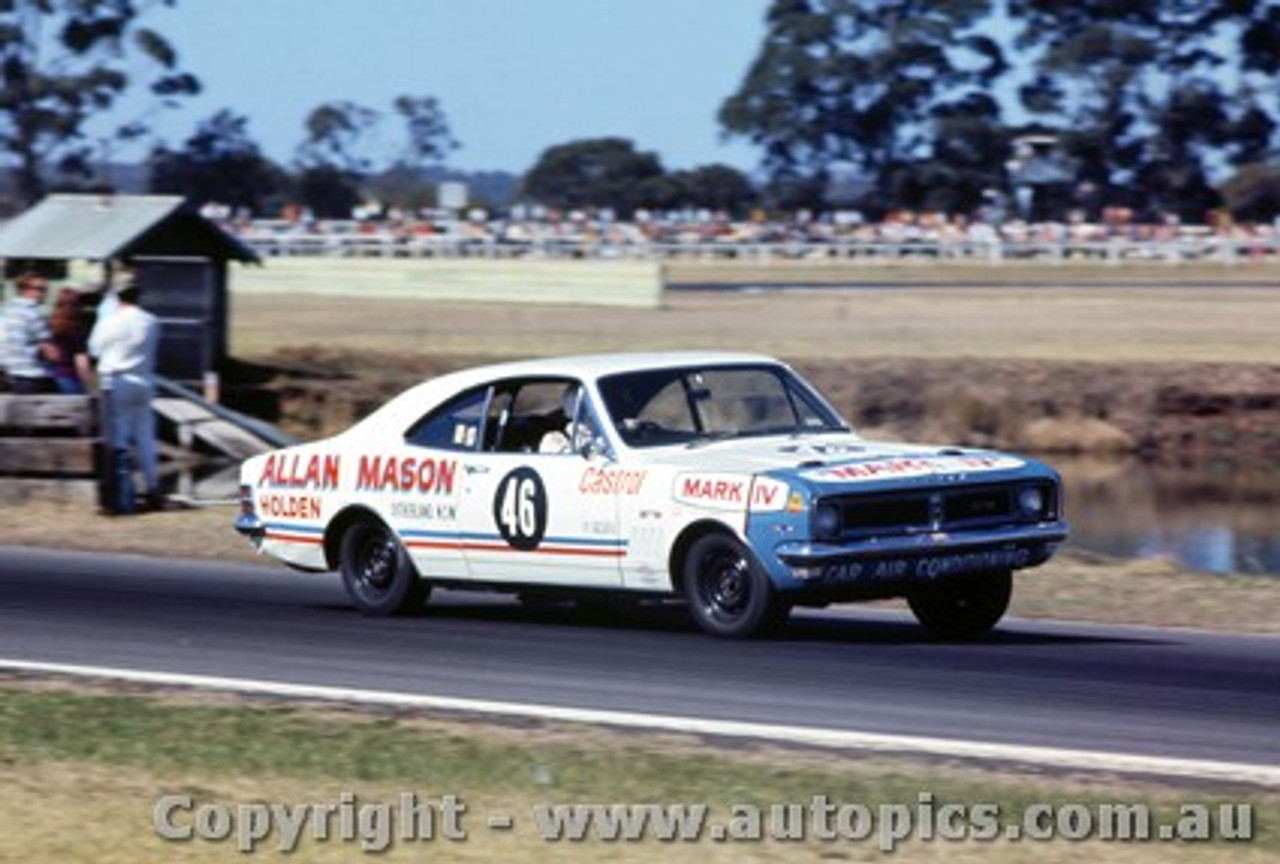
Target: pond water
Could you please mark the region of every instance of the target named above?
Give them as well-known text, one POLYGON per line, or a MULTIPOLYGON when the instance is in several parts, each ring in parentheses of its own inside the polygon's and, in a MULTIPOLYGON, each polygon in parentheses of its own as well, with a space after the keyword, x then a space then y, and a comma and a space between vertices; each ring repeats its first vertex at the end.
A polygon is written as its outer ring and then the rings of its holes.
POLYGON ((1183 466, 1158 466, 1131 460, 1105 462, 1053 458, 1049 460, 1062 474, 1066 491, 1066 513, 1073 532, 1064 548, 1126 558, 1166 555, 1192 570, 1214 573, 1245 573, 1280 577, 1280 467, 1213 465, 1183 466))
MULTIPOLYGON (((1190 467, 1153 466, 1136 460, 1102 461, 1053 458, 1047 460, 1062 473, 1066 492, 1066 512, 1072 535, 1063 548, 1121 558, 1170 556, 1189 569, 1213 573, 1247 573, 1280 577, 1280 466, 1266 470, 1215 465, 1190 467)), ((169 474, 168 492, 200 500, 235 500, 238 468, 231 463, 210 463, 190 472, 169 474)))

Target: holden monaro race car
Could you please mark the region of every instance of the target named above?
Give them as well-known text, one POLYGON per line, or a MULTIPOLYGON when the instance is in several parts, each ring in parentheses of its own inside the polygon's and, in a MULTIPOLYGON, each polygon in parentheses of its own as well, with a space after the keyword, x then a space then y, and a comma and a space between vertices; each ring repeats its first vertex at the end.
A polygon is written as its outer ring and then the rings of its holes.
POLYGON ((301 570, 339 571, 352 602, 366 614, 393 614, 420 608, 433 587, 510 591, 527 598, 565 593, 582 598, 681 598, 701 629, 718 636, 748 636, 782 622, 793 607, 904 596, 921 624, 943 638, 969 638, 993 628, 1009 606, 1013 571, 1044 563, 1067 534, 1058 474, 1030 458, 983 450, 884 443, 861 439, 813 387, 782 362, 754 354, 672 352, 565 357, 495 365, 442 375, 409 389, 340 435, 252 457, 241 467, 240 512, 234 526, 263 552, 301 570))

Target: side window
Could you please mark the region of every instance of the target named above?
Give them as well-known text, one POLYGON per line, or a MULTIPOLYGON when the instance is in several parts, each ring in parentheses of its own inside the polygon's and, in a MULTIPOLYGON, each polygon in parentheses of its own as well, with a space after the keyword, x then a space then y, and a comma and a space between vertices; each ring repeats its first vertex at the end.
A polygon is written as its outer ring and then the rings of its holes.
POLYGON ((787 393, 792 400, 795 412, 799 419, 802 426, 811 429, 820 429, 828 426, 830 421, 823 416, 804 393, 790 388, 787 393))
POLYGON ((465 451, 476 450, 483 422, 485 406, 488 394, 488 387, 482 387, 460 395, 417 421, 405 434, 406 443, 417 446, 448 450, 465 451))
POLYGON ((544 414, 544 428, 537 446, 538 453, 585 455, 599 453, 607 446, 594 410, 582 385, 575 381, 558 384, 560 404, 544 414))
POLYGON ((571 453, 584 452, 587 445, 594 442, 597 447, 604 443, 598 422, 591 407, 583 397, 583 386, 575 380, 558 378, 537 378, 533 379, 516 379, 498 383, 489 405, 484 437, 484 450, 495 452, 571 453))
POLYGON ((499 390, 507 396, 505 416, 501 431, 496 437, 494 449, 503 452, 539 452, 545 436, 554 431, 565 429, 571 417, 566 415, 564 407, 564 394, 571 381, 538 379, 510 382, 499 390))
POLYGON ((689 394, 682 379, 675 379, 655 394, 644 407, 639 420, 654 423, 669 431, 693 433, 696 429, 690 407, 689 394))
POLYGON ((795 407, 781 380, 772 371, 753 369, 734 369, 730 370, 710 370, 694 375, 698 387, 709 395, 701 403, 704 428, 711 432, 728 431, 736 433, 749 433, 762 430, 795 428, 796 424, 795 407))

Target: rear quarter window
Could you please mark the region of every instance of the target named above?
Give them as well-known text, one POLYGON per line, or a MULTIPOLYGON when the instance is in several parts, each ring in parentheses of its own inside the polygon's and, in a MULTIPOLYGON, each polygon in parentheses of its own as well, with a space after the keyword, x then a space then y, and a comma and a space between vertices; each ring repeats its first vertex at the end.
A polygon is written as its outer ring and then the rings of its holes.
POLYGON ((481 387, 458 396, 416 421, 405 433, 406 444, 436 449, 463 451, 475 450, 483 424, 488 387, 481 387))

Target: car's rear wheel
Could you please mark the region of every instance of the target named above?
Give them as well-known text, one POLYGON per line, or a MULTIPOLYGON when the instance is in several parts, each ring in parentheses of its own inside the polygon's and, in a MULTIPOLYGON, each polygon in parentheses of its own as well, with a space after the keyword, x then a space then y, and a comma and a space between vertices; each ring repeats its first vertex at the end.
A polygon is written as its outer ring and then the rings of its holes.
POLYGON ((919 622, 933 635, 943 639, 958 641, 976 638, 991 630, 1005 614, 1012 595, 1012 575, 1010 571, 996 571, 946 579, 917 588, 908 597, 909 606, 919 622))
POLYGON ((345 588, 352 601, 361 612, 371 615, 391 615, 407 613, 421 608, 429 592, 429 585, 420 578, 403 547, 388 527, 373 518, 365 518, 352 523, 343 534, 340 547, 340 568, 345 588))
POLYGON ((771 582, 741 542, 727 534, 718 532, 705 535, 691 545, 684 559, 683 572, 683 589, 693 618, 700 628, 712 635, 724 637, 746 637, 757 634, 784 620, 789 607, 777 598, 771 582))

